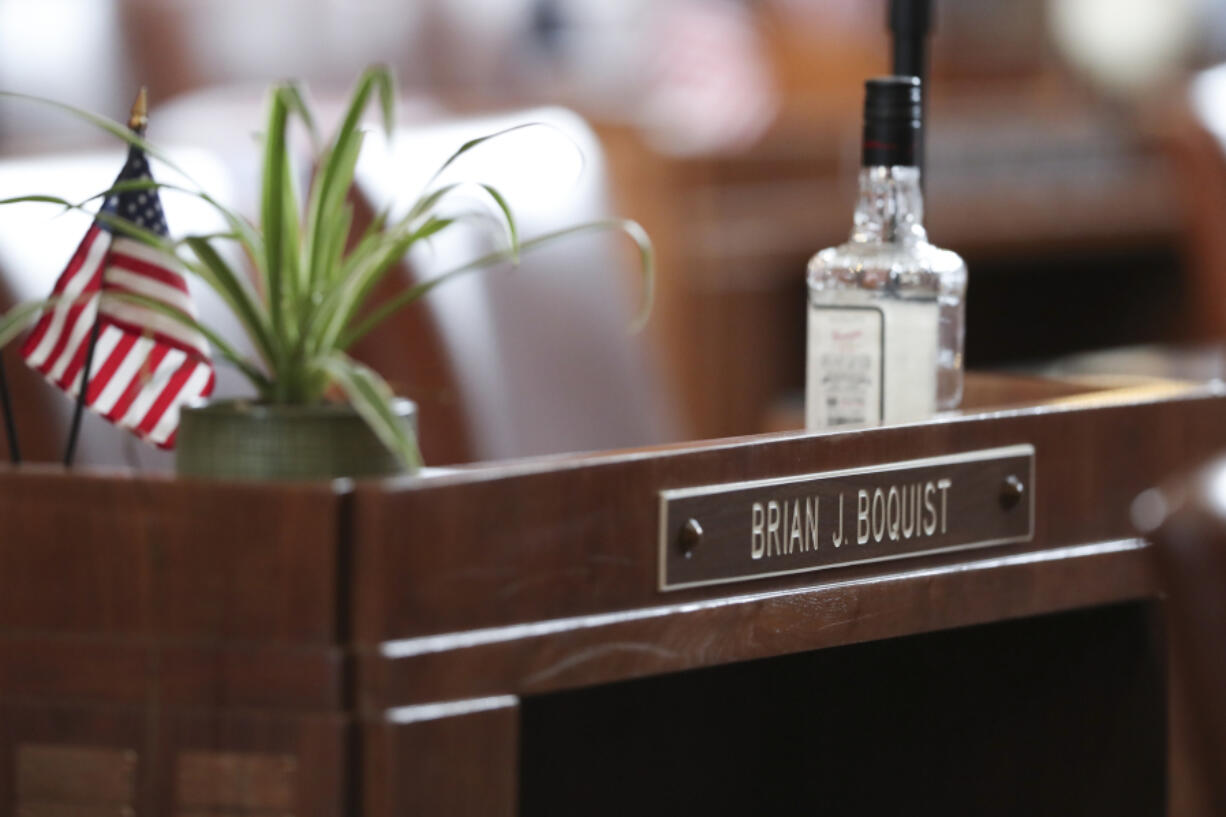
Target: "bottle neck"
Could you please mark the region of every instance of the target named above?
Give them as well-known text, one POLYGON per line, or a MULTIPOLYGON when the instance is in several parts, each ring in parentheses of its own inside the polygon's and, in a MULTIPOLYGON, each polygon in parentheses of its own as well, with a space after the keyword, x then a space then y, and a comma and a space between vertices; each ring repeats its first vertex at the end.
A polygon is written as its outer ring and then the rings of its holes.
POLYGON ((854 225, 850 240, 861 243, 898 243, 909 244, 928 240, 923 225, 923 202, 918 168, 911 166, 878 166, 863 166, 859 176, 859 197, 854 216, 854 225))

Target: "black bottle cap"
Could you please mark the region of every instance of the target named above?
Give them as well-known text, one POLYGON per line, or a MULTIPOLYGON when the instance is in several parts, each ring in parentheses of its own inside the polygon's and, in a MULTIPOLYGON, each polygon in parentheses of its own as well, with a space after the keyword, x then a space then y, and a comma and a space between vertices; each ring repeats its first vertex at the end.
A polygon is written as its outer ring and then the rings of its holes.
POLYGON ((892 76, 871 79, 866 82, 862 155, 862 166, 916 166, 922 121, 921 82, 917 76, 892 76))

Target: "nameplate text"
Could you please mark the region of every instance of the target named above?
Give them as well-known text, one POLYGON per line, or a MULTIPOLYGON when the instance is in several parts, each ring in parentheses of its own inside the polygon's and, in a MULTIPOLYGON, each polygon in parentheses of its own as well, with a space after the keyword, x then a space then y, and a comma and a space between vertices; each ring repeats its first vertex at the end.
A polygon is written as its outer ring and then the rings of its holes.
POLYGON ((905 558, 928 554, 1028 541, 1034 536, 1034 448, 1030 444, 844 470, 735 483, 660 491, 660 590, 667 590, 805 572, 852 564, 905 558))

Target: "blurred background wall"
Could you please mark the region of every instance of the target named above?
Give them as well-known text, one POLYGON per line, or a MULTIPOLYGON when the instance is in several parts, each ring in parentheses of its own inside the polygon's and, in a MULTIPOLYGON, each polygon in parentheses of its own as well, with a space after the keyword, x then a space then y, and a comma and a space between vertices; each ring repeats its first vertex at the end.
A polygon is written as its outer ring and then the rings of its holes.
MULTIPOLYGON (((149 85, 155 108, 151 136, 158 138, 157 109, 206 111, 218 127, 195 128, 199 143, 259 126, 232 111, 258 111, 259 88, 278 77, 301 77, 324 101, 343 91, 366 63, 380 60, 395 66, 408 109, 424 122, 560 104, 580 114, 596 136, 612 211, 641 220, 659 248, 659 302, 646 338, 657 377, 645 379, 671 416, 645 441, 748 433, 795 425, 803 378, 804 264, 813 251, 846 238, 854 195, 862 80, 889 71, 885 0, 70 0, 0 0, 0 88, 56 97, 122 119, 137 83, 149 85), (253 103, 218 110, 218 93, 253 103)), ((1218 239, 1226 208, 1226 170, 1212 120, 1226 111, 1226 95, 1200 73, 1226 57, 1226 3, 1221 0, 937 0, 930 105, 927 217, 933 241, 961 252, 971 265, 967 351, 972 368, 1016 367, 1078 351, 1141 343, 1211 341, 1226 334, 1226 238, 1218 239)), ((93 133, 52 112, 0 101, 0 156, 7 161, 108 144, 93 133)), ((627 255, 612 249, 597 258, 617 275, 635 275, 627 255)))

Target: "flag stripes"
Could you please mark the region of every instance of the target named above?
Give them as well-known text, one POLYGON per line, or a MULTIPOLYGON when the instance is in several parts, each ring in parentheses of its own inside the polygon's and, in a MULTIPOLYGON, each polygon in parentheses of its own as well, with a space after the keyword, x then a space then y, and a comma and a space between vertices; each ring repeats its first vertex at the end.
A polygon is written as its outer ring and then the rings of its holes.
MULTIPOLYGON (((95 221, 58 280, 52 294, 62 299, 43 314, 25 342, 21 353, 29 365, 74 397, 85 387, 85 404, 103 417, 162 447, 173 447, 182 404, 211 394, 215 381, 205 338, 194 328, 147 304, 123 299, 124 294, 139 296, 195 319, 195 309, 175 258, 95 221), (88 384, 82 383, 94 327, 98 332, 88 384)), ((165 225, 155 193, 135 195, 124 193, 107 200, 103 208, 165 236, 165 225)), ((148 178, 148 168, 142 155, 134 149, 119 179, 148 178)))
POLYGON ((119 238, 115 241, 108 264, 112 270, 125 270, 151 281, 158 282, 179 292, 186 296, 188 292, 186 284, 181 275, 169 271, 159 264, 164 265, 168 261, 165 257, 129 239, 119 238), (139 248, 142 252, 136 253, 139 248))
POLYGON ((41 319, 24 345, 22 353, 29 365, 46 373, 42 368, 61 336, 66 321, 77 297, 92 284, 104 260, 110 244, 110 235, 93 226, 74 255, 68 267, 57 282, 52 294, 63 299, 50 312, 41 319))
POLYGON ((200 334, 187 328, 180 322, 152 308, 139 304, 107 298, 106 295, 112 292, 122 294, 125 290, 118 288, 113 289, 104 289, 104 296, 98 309, 102 318, 115 325, 133 331, 150 334, 159 342, 201 355, 207 347, 200 334))

